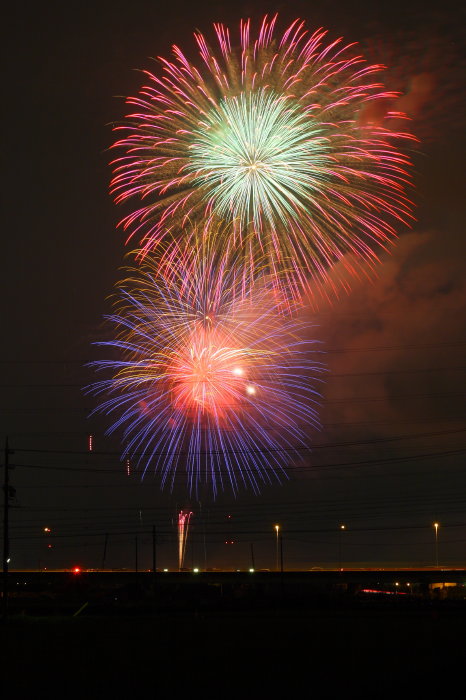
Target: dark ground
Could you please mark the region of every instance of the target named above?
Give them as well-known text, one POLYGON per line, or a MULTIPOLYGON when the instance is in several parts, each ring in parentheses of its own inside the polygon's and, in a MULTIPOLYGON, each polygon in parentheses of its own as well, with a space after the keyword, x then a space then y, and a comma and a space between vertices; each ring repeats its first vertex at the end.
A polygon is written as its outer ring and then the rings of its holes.
POLYGON ((343 694, 347 697, 372 698, 432 697, 452 691, 455 679, 461 680, 466 656, 465 635, 466 610, 463 605, 446 601, 409 605, 394 598, 388 602, 355 602, 348 606, 321 606, 289 609, 271 608, 264 610, 244 609, 202 612, 191 610, 184 611, 93 616, 85 611, 79 616, 34 617, 14 616, 1 629, 4 647, 3 689, 7 683, 12 698, 61 698, 196 697, 290 697, 316 695, 320 698, 333 698, 343 694))

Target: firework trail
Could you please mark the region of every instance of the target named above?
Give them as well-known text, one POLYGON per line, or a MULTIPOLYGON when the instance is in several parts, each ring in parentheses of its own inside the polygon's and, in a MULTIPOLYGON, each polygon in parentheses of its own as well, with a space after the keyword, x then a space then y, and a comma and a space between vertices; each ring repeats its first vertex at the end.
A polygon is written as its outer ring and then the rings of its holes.
POLYGON ((88 390, 106 397, 96 410, 116 417, 108 433, 123 429, 123 459, 130 458, 146 472, 150 467, 160 476, 162 488, 173 489, 177 476, 185 476, 190 495, 197 495, 202 484, 215 496, 219 490, 231 490, 236 494, 241 487, 249 487, 257 493, 262 485, 286 479, 286 465, 309 446, 310 426, 317 426, 318 376, 323 370, 322 365, 311 359, 316 344, 305 339, 305 323, 294 314, 282 314, 283 304, 256 269, 254 286, 235 262, 235 255, 228 247, 221 249, 215 239, 211 249, 204 240, 197 248, 192 240, 192 255, 186 256, 184 247, 175 243, 163 258, 163 278, 160 274, 161 261, 148 255, 120 286, 110 321, 118 330, 117 339, 97 344, 116 349, 122 359, 93 362, 96 369, 110 371, 111 377, 95 383, 88 390))
POLYGON ((179 568, 180 572, 183 569, 187 543, 188 534, 189 530, 190 519, 193 514, 191 511, 185 511, 181 510, 178 515, 178 552, 179 568))
POLYGON ((215 44, 212 50, 202 34, 194 34, 199 53, 198 63, 191 63, 177 46, 173 47, 174 59, 160 58, 162 69, 157 75, 146 72, 147 81, 137 97, 127 99, 134 109, 118 129, 122 135, 114 145, 121 154, 114 162, 113 193, 118 203, 135 198, 141 201, 137 209, 123 219, 122 225, 144 253, 157 248, 160 242, 179 235, 188 218, 196 222, 212 218, 233 222, 230 232, 238 246, 252 235, 254 242, 248 253, 251 267, 265 253, 269 270, 277 282, 285 276, 292 295, 327 279, 330 266, 351 256, 351 272, 376 264, 378 249, 390 246, 399 224, 410 222, 412 206, 407 197, 409 159, 397 149, 414 137, 390 128, 391 123, 400 124, 400 114, 387 110, 381 123, 366 118, 368 104, 383 101, 389 104, 396 94, 385 91, 377 76, 382 66, 366 64, 351 45, 345 45, 340 39, 326 44, 326 32, 320 29, 311 35, 298 19, 281 35, 275 30, 276 18, 265 17, 257 35, 252 34, 249 20, 240 24, 240 46, 233 45, 227 26, 215 24, 215 44))

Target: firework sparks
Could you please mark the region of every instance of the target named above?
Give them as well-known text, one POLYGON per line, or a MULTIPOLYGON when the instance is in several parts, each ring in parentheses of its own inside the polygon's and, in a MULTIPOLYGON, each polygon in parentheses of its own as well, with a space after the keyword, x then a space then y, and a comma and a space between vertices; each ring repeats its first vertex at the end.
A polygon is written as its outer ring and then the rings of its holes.
POLYGON ((363 117, 372 102, 390 102, 395 95, 385 90, 375 76, 382 66, 366 64, 351 45, 344 45, 340 39, 325 44, 326 31, 320 30, 311 35, 300 20, 295 21, 281 36, 275 31, 276 18, 264 18, 258 35, 253 38, 249 21, 241 23, 240 49, 233 48, 228 28, 215 24, 216 47, 212 50, 202 34, 194 34, 201 58, 195 66, 175 45, 173 60, 160 59, 163 70, 156 75, 146 72, 148 81, 138 96, 127 101, 136 108, 120 128, 124 133, 115 145, 123 153, 114 163, 113 193, 118 203, 136 196, 143 204, 123 220, 124 227, 146 252, 156 247, 189 218, 197 222, 212 217, 232 222, 232 233, 238 245, 252 235, 255 244, 250 247, 250 263, 254 268, 257 256, 266 254, 268 267, 277 280, 283 278, 285 265, 293 294, 327 277, 327 269, 350 253, 354 272, 361 265, 377 263, 377 248, 388 248, 400 223, 409 223, 412 207, 406 196, 409 160, 397 147, 412 138, 409 134, 391 130, 390 125, 399 122, 400 114, 386 111, 382 123, 370 123, 363 117))
POLYGON ((109 394, 97 410, 106 414, 119 415, 108 432, 123 428, 124 458, 142 467, 144 474, 150 466, 160 475, 162 487, 173 488, 177 475, 185 475, 190 493, 196 495, 203 484, 214 494, 229 487, 236 494, 241 487, 250 487, 257 493, 262 485, 286 478, 286 465, 303 449, 309 447, 309 428, 317 425, 318 394, 316 388, 322 366, 310 358, 316 344, 302 339, 305 323, 281 313, 283 305, 270 290, 266 278, 256 278, 254 287, 232 263, 231 251, 221 253, 217 244, 212 250, 203 243, 188 257, 178 245, 163 261, 164 277, 160 277, 160 261, 147 256, 142 263, 120 287, 115 313, 110 319, 119 329, 118 339, 100 344, 115 348, 122 359, 93 363, 101 370, 110 369, 113 376, 91 386, 95 394, 109 394))

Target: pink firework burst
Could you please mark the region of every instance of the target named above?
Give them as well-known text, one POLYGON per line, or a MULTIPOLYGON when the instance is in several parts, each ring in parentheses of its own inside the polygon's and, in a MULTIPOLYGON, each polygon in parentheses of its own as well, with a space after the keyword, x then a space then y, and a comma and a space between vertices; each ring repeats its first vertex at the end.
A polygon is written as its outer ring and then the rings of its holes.
POLYGON ((122 135, 114 145, 121 154, 114 162, 112 189, 116 201, 139 200, 138 207, 124 218, 121 225, 145 253, 157 247, 161 241, 179 237, 188 220, 197 223, 207 220, 226 223, 224 235, 232 236, 238 246, 254 240, 248 250, 250 266, 265 253, 271 273, 288 284, 294 295, 328 278, 328 271, 335 263, 351 259, 351 271, 376 264, 379 250, 388 248, 399 225, 409 223, 413 206, 407 197, 409 158, 399 149, 414 137, 399 130, 400 114, 385 110, 381 121, 368 118, 371 103, 385 101, 388 106, 396 94, 386 91, 378 78, 381 66, 367 64, 352 44, 347 45, 340 39, 327 43, 324 29, 309 33, 303 21, 296 20, 282 33, 276 32, 276 17, 264 18, 257 34, 252 33, 250 21, 240 22, 239 46, 232 42, 229 29, 221 24, 214 25, 215 36, 212 48, 201 33, 194 34, 200 58, 192 64, 176 45, 171 60, 160 58, 161 70, 155 73, 146 72, 146 83, 138 95, 127 100, 133 108, 117 131, 122 135))

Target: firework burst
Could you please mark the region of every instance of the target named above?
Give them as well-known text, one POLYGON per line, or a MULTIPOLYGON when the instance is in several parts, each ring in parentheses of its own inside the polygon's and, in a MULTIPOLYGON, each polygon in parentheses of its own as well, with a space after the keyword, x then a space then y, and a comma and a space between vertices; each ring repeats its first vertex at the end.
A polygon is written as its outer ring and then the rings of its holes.
POLYGON ((193 65, 176 45, 173 60, 160 59, 163 69, 157 76, 146 71, 147 83, 137 97, 127 100, 135 109, 118 129, 124 133, 115 145, 122 155, 114 161, 112 188, 117 203, 136 197, 142 204, 121 222, 145 253, 155 248, 189 218, 197 222, 209 218, 232 221, 230 232, 238 245, 252 236, 255 244, 249 249, 251 266, 265 253, 269 269, 276 280, 283 279, 285 265, 292 293, 327 278, 327 269, 350 253, 353 265, 377 262, 377 249, 386 248, 395 235, 396 225, 410 221, 411 204, 406 196, 409 160, 397 147, 413 137, 390 129, 396 115, 387 110, 382 124, 370 124, 365 117, 368 103, 394 98, 375 78, 382 66, 368 64, 340 39, 326 44, 323 29, 309 35, 302 22, 296 20, 281 36, 275 31, 276 18, 265 18, 256 37, 252 36, 249 21, 241 23, 239 48, 231 44, 229 29, 215 24, 215 47, 211 49, 203 35, 194 34, 201 58, 193 65))
POLYGON ((124 446, 123 458, 139 464, 144 474, 151 468, 160 476, 162 488, 173 489, 177 476, 185 476, 191 496, 196 496, 202 484, 215 496, 219 490, 229 489, 236 493, 245 486, 257 493, 262 485, 286 478, 286 465, 309 444, 309 429, 317 424, 318 393, 316 387, 323 366, 311 359, 315 344, 303 338, 304 325, 292 315, 283 315, 281 303, 263 275, 257 274, 253 286, 234 262, 234 256, 228 248, 223 253, 204 242, 188 257, 177 244, 164 259, 164 277, 160 277, 160 261, 148 255, 120 286, 114 315, 108 318, 118 329, 117 339, 99 344, 116 349, 121 359, 93 363, 97 369, 111 371, 111 377, 95 383, 89 390, 106 397, 96 410, 116 417, 108 433, 122 429, 124 446))

